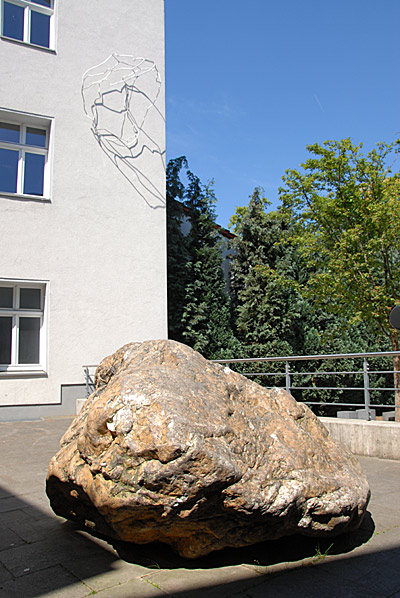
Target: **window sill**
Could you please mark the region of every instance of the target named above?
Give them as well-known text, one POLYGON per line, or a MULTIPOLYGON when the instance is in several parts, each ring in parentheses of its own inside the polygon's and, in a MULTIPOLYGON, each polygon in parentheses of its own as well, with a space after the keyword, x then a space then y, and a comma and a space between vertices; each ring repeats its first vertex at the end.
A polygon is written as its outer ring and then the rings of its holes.
POLYGON ((46 197, 33 195, 21 194, 0 191, 0 198, 11 199, 21 201, 34 201, 42 203, 51 203, 51 199, 46 197))
POLYGON ((12 38, 2 35, 1 34, 1 39, 8 42, 15 43, 15 44, 40 50, 48 53, 56 55, 57 53, 55 49, 49 48, 28 42, 23 41, 12 38))
POLYGON ((42 369, 28 369, 30 368, 22 369, 14 368, 12 369, 4 370, 0 370, 0 379, 3 378, 19 379, 22 378, 38 378, 49 377, 46 371, 42 369))

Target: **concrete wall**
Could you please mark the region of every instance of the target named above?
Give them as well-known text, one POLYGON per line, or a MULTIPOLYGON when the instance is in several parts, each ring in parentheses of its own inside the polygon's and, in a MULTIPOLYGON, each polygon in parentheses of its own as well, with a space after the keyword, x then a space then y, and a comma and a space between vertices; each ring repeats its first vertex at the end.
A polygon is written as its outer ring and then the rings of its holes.
MULTIPOLYGON (((50 202, 22 200, 0 194, 0 278, 49 281, 48 356, 46 373, 41 377, 0 375, 0 406, 55 403, 59 401, 61 384, 75 385, 83 382, 82 364, 95 364, 127 342, 167 337, 166 296, 166 246, 165 205, 150 207, 100 148, 90 130, 91 124, 84 112, 81 94, 82 77, 85 71, 105 60, 113 53, 145 57, 155 62, 164 82, 164 29, 163 0, 56 0, 56 51, 52 52, 0 39, 0 108, 42 115, 53 119, 52 176, 50 202)), ((146 167, 152 181, 165 197, 165 174, 161 164, 149 152, 146 167)), ((162 117, 149 122, 161 147, 165 149, 164 86, 162 82, 158 106, 162 117)))
POLYGON ((353 454, 388 459, 400 460, 400 423, 394 422, 352 420, 344 420, 335 418, 323 417, 319 417, 320 420, 328 430, 332 437, 340 443, 353 454))

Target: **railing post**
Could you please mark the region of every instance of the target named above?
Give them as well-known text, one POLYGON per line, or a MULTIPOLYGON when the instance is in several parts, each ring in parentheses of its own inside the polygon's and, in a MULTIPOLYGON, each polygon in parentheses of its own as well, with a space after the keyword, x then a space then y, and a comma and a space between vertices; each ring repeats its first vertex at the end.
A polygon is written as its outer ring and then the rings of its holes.
POLYGON ((287 360, 286 362, 285 369, 286 385, 286 389, 290 394, 291 385, 290 366, 289 362, 287 360))
POLYGON ((90 395, 89 380, 89 370, 86 366, 84 369, 85 374, 86 392, 86 397, 87 399, 90 395))
POLYGON ((370 394, 369 365, 366 357, 365 356, 363 362, 364 386, 364 403, 367 414, 368 421, 372 420, 371 419, 370 398, 370 394))

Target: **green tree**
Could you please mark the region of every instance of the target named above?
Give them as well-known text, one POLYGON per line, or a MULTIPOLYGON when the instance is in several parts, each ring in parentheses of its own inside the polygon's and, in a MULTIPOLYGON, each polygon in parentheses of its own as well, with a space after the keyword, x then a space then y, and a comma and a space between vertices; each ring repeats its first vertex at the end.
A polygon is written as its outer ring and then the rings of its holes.
MULTIPOLYGON (((341 315, 327 312, 321 305, 317 306, 307 294, 307 285, 314 270, 304 262, 293 237, 292 224, 283 210, 267 212, 270 203, 262 196, 262 189, 256 188, 253 193, 248 206, 238 208, 230 221, 237 236, 233 243, 232 269, 232 287, 236 333, 243 346, 246 356, 250 357, 363 352, 370 350, 382 350, 375 335, 371 335, 365 323, 357 323, 348 328, 341 315)), ((336 387, 341 386, 355 387, 362 382, 362 377, 351 375, 343 376, 342 371, 353 371, 358 368, 359 363, 349 359, 345 361, 335 361, 291 362, 294 386, 316 387, 309 390, 293 391, 297 399, 328 402, 357 402, 363 399, 362 392, 321 390, 320 386, 336 387), (305 375, 311 364, 315 374, 305 375), (332 374, 322 375, 328 369, 332 374)), ((284 378, 262 377, 260 381, 267 384, 284 384, 284 378)), ((263 367, 270 372, 282 371, 282 364, 271 364, 263 367)), ((319 414, 331 414, 331 407, 318 407, 319 414)), ((380 386, 386 385, 381 381, 380 386)))
POLYGON ((189 260, 189 255, 186 244, 186 239, 182 229, 182 223, 184 216, 184 210, 183 203, 185 195, 185 187, 180 178, 180 171, 188 166, 186 158, 184 156, 170 160, 167 165, 166 174, 167 225, 167 287, 168 309, 168 329, 169 337, 180 342, 184 342, 183 333, 184 329, 183 316, 186 288, 189 281, 186 264, 189 260))
POLYGON ((180 208, 171 209, 168 216, 171 231, 168 238, 168 278, 171 289, 169 293, 169 336, 189 345, 210 359, 235 357, 239 350, 239 345, 233 334, 230 323, 230 300, 222 267, 222 244, 215 221, 215 205, 216 201, 212 183, 205 185, 189 170, 186 158, 182 157, 169 163, 167 172, 170 172, 169 197, 170 204, 176 199, 183 200, 184 211, 180 208), (187 218, 188 234, 182 234, 182 224, 187 218), (181 173, 185 178, 185 184, 180 177, 181 173))
POLYGON ((286 222, 279 211, 266 213, 269 202, 263 197, 261 188, 255 188, 247 208, 238 208, 231 222, 237 235, 236 239, 232 242, 231 284, 235 327, 236 334, 245 349, 248 356, 259 356, 289 355, 296 351, 301 351, 304 308, 304 301, 295 284, 300 272, 296 265, 297 257, 293 248, 281 246, 280 241, 287 230, 286 222))
MULTIPOLYGON (((292 223, 291 241, 296 243, 306 266, 312 272, 307 284, 309 294, 325 311, 335 313, 352 324, 363 322, 378 333, 386 336, 392 350, 399 350, 398 331, 390 326, 388 319, 391 308, 400 301, 400 178, 398 173, 393 174, 387 163, 394 158, 397 144, 380 144, 365 156, 361 151, 362 145, 356 146, 348 139, 306 146, 312 156, 302 166, 302 171, 288 170, 283 178, 285 186, 279 190, 284 212, 292 223)), ((394 359, 394 370, 400 371, 400 360, 397 355, 394 359)), ((400 389, 400 374, 395 374, 395 386, 400 389)), ((400 392, 396 391, 396 404, 400 406, 400 392)), ((400 409, 396 409, 398 421, 400 419, 400 409)))

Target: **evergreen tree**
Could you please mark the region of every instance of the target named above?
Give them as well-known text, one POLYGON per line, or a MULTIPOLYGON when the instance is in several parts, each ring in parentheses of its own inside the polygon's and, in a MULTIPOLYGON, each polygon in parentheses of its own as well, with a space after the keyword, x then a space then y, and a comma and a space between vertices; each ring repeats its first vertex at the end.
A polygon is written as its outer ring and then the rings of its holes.
POLYGON ((183 314, 186 289, 188 282, 188 274, 186 265, 190 259, 186 244, 186 238, 182 231, 182 224, 184 216, 183 203, 185 192, 185 187, 181 180, 179 175, 182 168, 187 168, 187 160, 184 156, 170 160, 167 165, 166 174, 167 225, 167 287, 168 309, 168 333, 170 338, 184 343, 183 332, 183 314))
POLYGON ((238 344, 232 332, 230 324, 230 301, 222 268, 222 252, 221 241, 215 221, 215 207, 216 200, 212 184, 203 185, 198 177, 189 170, 186 158, 182 157, 169 164, 170 182, 169 187, 169 202, 176 198, 183 199, 185 211, 176 212, 171 209, 168 216, 172 220, 168 223, 171 230, 168 239, 169 267, 168 278, 171 287, 169 309, 169 337, 184 342, 200 352, 207 358, 235 357, 238 350, 238 344), (183 215, 188 219, 189 231, 185 236, 182 232, 183 215), (186 187, 182 182, 179 175, 183 169, 187 182, 186 187), (179 243, 180 248, 173 244, 179 243))
POLYGON ((245 349, 247 355, 255 357, 293 354, 301 343, 304 301, 292 283, 297 279, 299 272, 296 267, 296 256, 293 248, 283 248, 280 242, 287 226, 279 211, 267 213, 264 209, 270 204, 262 195, 262 188, 256 188, 252 195, 247 209, 239 208, 233 221, 235 231, 237 238, 232 242, 233 252, 231 268, 231 283, 234 311, 234 319, 236 335, 245 349))

